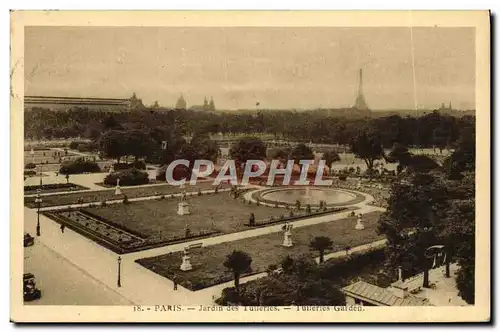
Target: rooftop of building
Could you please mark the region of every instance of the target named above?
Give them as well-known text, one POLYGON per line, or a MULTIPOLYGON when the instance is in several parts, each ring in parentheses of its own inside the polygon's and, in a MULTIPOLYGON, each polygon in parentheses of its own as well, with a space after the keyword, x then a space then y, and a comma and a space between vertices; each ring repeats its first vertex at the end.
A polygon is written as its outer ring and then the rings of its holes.
POLYGON ((423 288, 423 273, 417 275, 403 281, 399 280, 395 282, 388 288, 382 288, 372 284, 363 281, 359 281, 343 288, 343 292, 354 297, 367 300, 375 303, 381 306, 463 306, 468 305, 458 294, 455 281, 458 268, 458 264, 450 264, 450 276, 448 279, 445 274, 445 265, 429 270, 429 280, 430 288, 423 288))

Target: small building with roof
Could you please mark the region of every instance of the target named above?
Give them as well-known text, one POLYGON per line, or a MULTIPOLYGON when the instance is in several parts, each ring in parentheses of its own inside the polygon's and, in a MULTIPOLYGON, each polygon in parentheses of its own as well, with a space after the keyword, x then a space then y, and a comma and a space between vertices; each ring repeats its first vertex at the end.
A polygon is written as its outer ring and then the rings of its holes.
POLYGON ((445 267, 442 266, 429 270, 429 274, 430 288, 423 288, 423 272, 405 280, 401 279, 393 283, 387 288, 380 287, 364 281, 358 281, 343 288, 340 290, 346 295, 346 305, 385 306, 463 306, 468 305, 458 294, 456 286, 455 275, 458 270, 458 264, 450 264, 451 277, 446 277, 445 272, 445 267))

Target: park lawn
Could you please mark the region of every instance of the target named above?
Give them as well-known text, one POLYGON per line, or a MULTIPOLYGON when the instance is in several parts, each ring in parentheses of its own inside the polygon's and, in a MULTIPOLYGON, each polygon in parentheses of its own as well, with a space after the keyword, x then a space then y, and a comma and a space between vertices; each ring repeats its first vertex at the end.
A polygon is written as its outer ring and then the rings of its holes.
POLYGON ((147 200, 135 202, 126 205, 122 204, 112 204, 105 206, 86 208, 84 210, 117 224, 133 230, 147 237, 157 237, 161 234, 165 238, 183 236, 186 223, 192 233, 197 233, 201 231, 217 230, 223 233, 230 233, 250 229, 245 224, 249 222, 250 213, 254 213, 256 222, 273 217, 277 220, 281 215, 288 216, 289 211, 283 208, 276 208, 253 204, 245 204, 242 200, 233 198, 229 192, 220 192, 216 194, 208 194, 191 196, 187 198, 189 205, 190 214, 181 216, 177 214, 179 199, 147 200))
MULTIPOLYGON (((115 195, 115 189, 102 190, 98 191, 91 191, 67 194, 44 196, 41 207, 61 206, 64 205, 78 204, 78 199, 81 199, 83 203, 99 203, 103 201, 122 199, 124 194, 129 198, 144 197, 158 195, 168 195, 182 192, 185 191, 177 186, 173 186, 168 184, 163 185, 145 186, 136 188, 132 187, 123 187, 121 188, 123 195, 115 195)), ((185 189, 188 192, 197 192, 199 189, 204 190, 215 189, 211 182, 201 182, 193 186, 187 185, 185 189)), ((35 203, 34 204, 35 197, 25 197, 24 200, 25 205, 31 208, 37 207, 35 203)), ((229 188, 229 185, 222 185, 222 189, 229 188)))
POLYGON ((353 247, 382 239, 383 235, 377 234, 377 228, 380 212, 374 212, 363 215, 365 230, 354 230, 357 217, 349 217, 344 219, 307 226, 294 229, 292 237, 295 246, 288 248, 281 246, 283 239, 283 233, 279 232, 216 245, 197 249, 192 249, 190 253, 193 270, 189 271, 183 271, 179 270, 181 262, 182 252, 171 253, 154 257, 145 258, 137 260, 139 264, 158 274, 171 279, 175 273, 182 286, 192 290, 198 290, 232 280, 232 273, 223 266, 226 256, 234 250, 239 250, 248 253, 252 259, 252 270, 249 274, 264 272, 270 264, 279 265, 280 261, 288 255, 292 257, 305 256, 312 259, 318 256, 318 252, 310 250, 309 243, 315 236, 327 236, 334 242, 332 252, 344 250, 346 246, 353 247))

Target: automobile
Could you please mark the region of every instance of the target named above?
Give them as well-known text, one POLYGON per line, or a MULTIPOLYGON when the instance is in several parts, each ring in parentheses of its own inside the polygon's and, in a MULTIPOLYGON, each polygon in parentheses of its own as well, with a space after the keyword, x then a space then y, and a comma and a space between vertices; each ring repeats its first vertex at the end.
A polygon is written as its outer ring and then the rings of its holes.
POLYGON ((28 247, 34 245, 34 237, 29 234, 30 233, 25 233, 24 236, 24 247, 28 247))
POLYGON ((23 276, 23 295, 24 301, 31 301, 36 300, 41 298, 41 290, 39 290, 36 286, 35 276, 31 273, 24 273, 23 276))

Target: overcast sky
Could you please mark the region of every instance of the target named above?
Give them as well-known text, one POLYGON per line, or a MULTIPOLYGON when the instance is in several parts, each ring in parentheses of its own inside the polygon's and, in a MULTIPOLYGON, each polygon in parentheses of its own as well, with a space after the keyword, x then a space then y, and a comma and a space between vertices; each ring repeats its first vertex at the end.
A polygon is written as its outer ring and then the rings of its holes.
POLYGON ((259 101, 262 108, 301 108, 350 106, 354 103, 358 80, 358 70, 363 67, 365 99, 371 109, 413 108, 415 100, 420 108, 432 108, 451 101, 454 107, 471 110, 475 104, 475 45, 473 28, 414 28, 411 35, 409 28, 255 28, 85 27, 28 27, 25 31, 25 95, 128 98, 134 92, 148 105, 158 100, 160 105, 173 106, 181 93, 189 105, 203 104, 203 98, 213 96, 217 109, 254 108, 259 101), (413 43, 414 69, 412 63, 412 33, 413 43))

